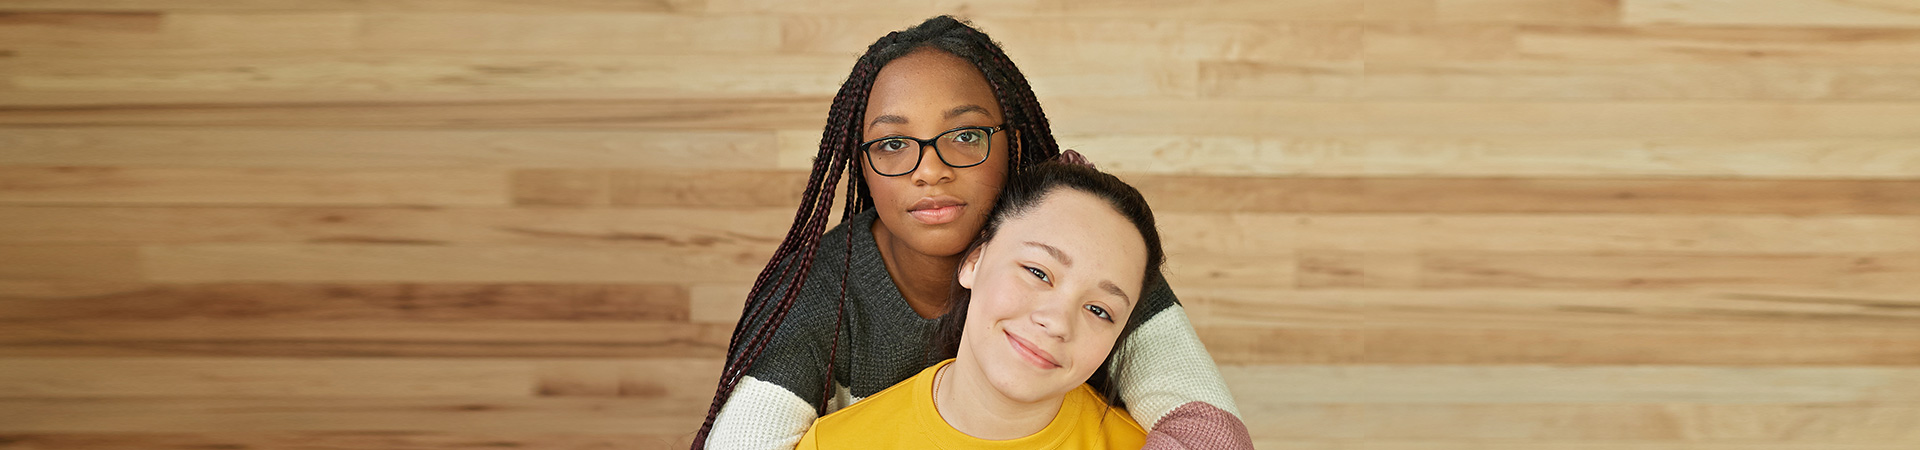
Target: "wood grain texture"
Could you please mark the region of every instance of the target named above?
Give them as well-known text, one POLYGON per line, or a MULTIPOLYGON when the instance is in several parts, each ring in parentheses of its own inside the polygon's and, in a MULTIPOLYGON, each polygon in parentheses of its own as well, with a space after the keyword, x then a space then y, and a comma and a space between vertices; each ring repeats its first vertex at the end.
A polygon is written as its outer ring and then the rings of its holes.
POLYGON ((1720 0, 1711 1, 1657 0, 1627 0, 1622 2, 1623 9, 1622 20, 1629 23, 1780 26, 1885 27, 1912 27, 1920 24, 1920 9, 1911 4, 1897 0, 1767 0, 1736 2, 1720 0))
POLYGON ((1154 207, 1169 258, 1165 274, 1227 383, 1258 448, 1325 450, 1911 450, 1920 439, 1920 136, 1920 9, 1902 0, 989 0, 980 1, 502 0, 0 0, 0 450, 260 449, 679 449, 691 444, 752 281, 791 228, 834 96, 873 40, 939 13, 968 18, 998 41, 1032 87, 1059 142, 1140 189, 1154 207))
POLYGON ((521 131, 430 130, 412 131, 276 129, 235 128, 225 129, 112 128, 108 133, 94 128, 13 128, 0 135, 0 163, 23 166, 99 166, 214 168, 392 169, 397 168, 630 168, 767 169, 775 166, 775 135, 761 132, 639 131, 521 131))
POLYGON ((261 320, 103 320, 12 323, 0 335, 0 357, 350 357, 415 358, 450 357, 525 358, 719 358, 723 356, 732 326, 663 322, 602 322, 511 320, 436 322, 397 320, 359 320, 349 321, 265 319, 261 320))
POLYGON ((415 283, 263 283, 133 284, 43 289, 0 288, 0 322, 38 322, 97 319, 120 320, 318 320, 325 321, 388 320, 439 321, 539 320, 598 322, 671 322, 688 320, 691 313, 688 289, 676 284, 623 284, 607 285, 508 283, 443 284, 415 283))
MULTIPOLYGON (((420 432, 416 431, 386 432, 325 431, 253 432, 220 431, 201 433, 161 432, 72 433, 0 433, 0 448, 23 449, 117 450, 235 448, 263 449, 381 448, 434 449, 461 449, 495 447, 509 447, 531 449, 580 450, 602 448, 640 449, 644 450, 688 448, 693 433, 542 433, 420 432)), ((1861 448, 1847 450, 1879 450, 1861 448)))
POLYGON ((473 170, 373 169, 357 171, 332 171, 301 169, 124 168, 120 167, 6 167, 0 169, 0 204, 306 204, 339 205, 467 206, 506 205, 505 172, 495 170, 473 170))

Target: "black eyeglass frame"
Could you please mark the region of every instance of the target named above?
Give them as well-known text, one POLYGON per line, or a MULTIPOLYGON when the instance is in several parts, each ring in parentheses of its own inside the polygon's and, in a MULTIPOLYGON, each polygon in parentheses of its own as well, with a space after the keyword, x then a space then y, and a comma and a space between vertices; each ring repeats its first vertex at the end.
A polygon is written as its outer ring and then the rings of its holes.
POLYGON ((944 153, 939 150, 937 143, 941 138, 955 132, 965 130, 980 130, 987 133, 986 138, 990 140, 995 134, 1007 130, 1005 123, 997 126, 968 126, 958 127, 944 131, 931 139, 921 139, 909 136, 890 136, 870 140, 860 143, 858 148, 865 158, 869 168, 882 176, 891 177, 903 176, 912 173, 917 170, 920 163, 924 158, 925 151, 929 148, 933 148, 941 162, 953 168, 964 168, 977 166, 986 162, 991 157, 992 149, 991 141, 987 142, 988 149, 979 162, 963 165, 955 165, 945 159, 944 153), (917 142, 919 152, 914 159, 915 165, 906 171, 895 174, 890 174, 880 171, 871 156, 870 147, 878 142, 902 139, 917 142))

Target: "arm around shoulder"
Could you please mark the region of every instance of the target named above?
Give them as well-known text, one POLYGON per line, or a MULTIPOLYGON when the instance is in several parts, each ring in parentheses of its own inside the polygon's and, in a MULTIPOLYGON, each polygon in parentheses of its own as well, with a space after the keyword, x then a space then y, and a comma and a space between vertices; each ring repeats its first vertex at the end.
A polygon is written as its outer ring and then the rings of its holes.
POLYGON ((1250 435, 1216 365, 1169 288, 1163 285, 1147 293, 1149 298, 1162 297, 1167 304, 1139 326, 1120 348, 1122 360, 1118 383, 1122 399, 1135 420, 1149 428, 1146 449, 1211 448, 1252 448, 1250 435))

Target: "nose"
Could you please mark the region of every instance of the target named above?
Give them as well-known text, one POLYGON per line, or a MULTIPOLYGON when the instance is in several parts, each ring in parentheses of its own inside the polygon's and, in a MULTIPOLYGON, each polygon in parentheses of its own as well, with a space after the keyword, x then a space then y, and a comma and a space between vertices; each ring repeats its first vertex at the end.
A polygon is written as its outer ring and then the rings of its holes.
POLYGON ((936 185, 952 181, 955 169, 947 165, 939 156, 935 146, 923 146, 920 156, 920 160, 915 170, 911 175, 916 185, 936 185))
POLYGON ((1062 342, 1069 342, 1073 335, 1071 315, 1074 303, 1066 299, 1043 299, 1035 303, 1035 307, 1030 313, 1030 319, 1043 330, 1046 335, 1062 342))

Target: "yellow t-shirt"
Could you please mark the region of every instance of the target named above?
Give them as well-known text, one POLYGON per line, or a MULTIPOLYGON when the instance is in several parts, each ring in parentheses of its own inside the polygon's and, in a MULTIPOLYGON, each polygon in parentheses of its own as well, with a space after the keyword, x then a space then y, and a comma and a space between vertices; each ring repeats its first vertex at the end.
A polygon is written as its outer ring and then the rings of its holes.
POLYGON ((1144 445, 1146 431, 1121 409, 1109 407, 1092 388, 1084 384, 1069 392, 1052 422, 1035 434, 1011 440, 984 440, 964 434, 944 421, 933 406, 932 379, 939 369, 953 361, 949 359, 926 369, 914 376, 851 406, 816 420, 797 445, 800 450, 852 448, 857 449, 938 448, 951 450, 972 449, 1138 449, 1144 445))

